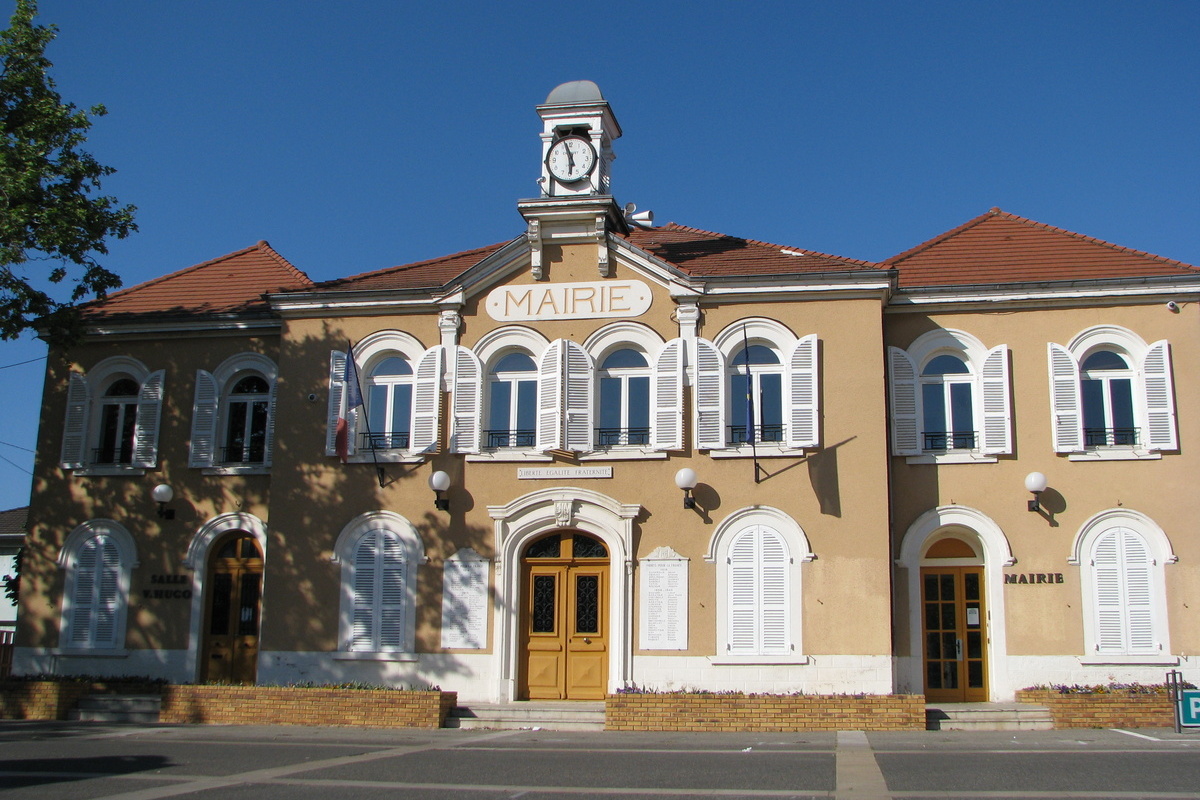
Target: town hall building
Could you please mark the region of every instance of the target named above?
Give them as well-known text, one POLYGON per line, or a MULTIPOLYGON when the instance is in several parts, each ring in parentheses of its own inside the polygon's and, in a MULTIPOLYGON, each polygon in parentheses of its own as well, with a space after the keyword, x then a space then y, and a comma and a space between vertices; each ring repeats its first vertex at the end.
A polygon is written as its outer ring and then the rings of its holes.
POLYGON ((50 349, 29 519, 14 673, 152 676, 178 682, 436 684, 466 700, 595 699, 624 688, 923 695, 938 702, 1011 700, 1016 689, 1046 683, 1160 682, 1166 669, 1191 667, 1200 642, 1200 334, 1200 269, 994 209, 878 264, 651 220, 621 206, 613 153, 622 128, 594 82, 559 85, 536 110, 542 126, 525 157, 540 174, 540 196, 516 201, 524 222, 509 241, 330 281, 314 282, 265 242, 121 291, 84 308, 89 334, 71 350, 50 349))

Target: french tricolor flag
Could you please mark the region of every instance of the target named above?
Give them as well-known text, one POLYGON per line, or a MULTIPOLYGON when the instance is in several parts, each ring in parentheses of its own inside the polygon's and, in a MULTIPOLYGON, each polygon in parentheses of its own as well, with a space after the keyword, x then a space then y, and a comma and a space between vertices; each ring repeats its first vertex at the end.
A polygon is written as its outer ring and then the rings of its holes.
POLYGON ((343 379, 345 398, 342 411, 337 421, 335 436, 335 446, 336 452, 343 464, 347 462, 349 453, 349 418, 355 409, 363 405, 363 400, 359 384, 357 370, 352 347, 348 342, 343 379))

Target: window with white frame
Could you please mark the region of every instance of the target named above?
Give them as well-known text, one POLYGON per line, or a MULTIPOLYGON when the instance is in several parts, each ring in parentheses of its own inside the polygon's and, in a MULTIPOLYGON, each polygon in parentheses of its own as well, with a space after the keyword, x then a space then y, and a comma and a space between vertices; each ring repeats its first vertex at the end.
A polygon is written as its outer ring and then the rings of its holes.
POLYGON ((499 357, 488 369, 487 382, 487 423, 484 431, 485 447, 495 449, 532 448, 536 445, 538 410, 538 369, 529 353, 513 350, 499 357))
POLYGON ((957 330, 938 329, 920 336, 906 349, 888 347, 889 406, 893 455, 942 459, 989 457, 1012 452, 1009 351, 1006 344, 987 349, 975 336, 957 330))
POLYGON ((364 337, 353 349, 354 369, 347 372, 346 350, 331 351, 327 416, 326 455, 339 455, 337 446, 339 422, 343 423, 347 457, 356 459, 417 458, 437 448, 441 437, 442 385, 450 349, 439 344, 426 348, 410 334, 396 330, 381 330, 364 337), (347 408, 347 400, 355 394, 345 390, 348 374, 356 380, 363 405, 347 408))
POLYGON ((262 468, 271 465, 277 368, 272 360, 260 354, 242 353, 226 359, 213 371, 197 370, 189 456, 189 465, 193 467, 239 470, 262 468))
POLYGON ((67 650, 102 651, 124 649, 130 573, 136 563, 135 548, 132 538, 122 526, 110 520, 93 520, 75 529, 67 538, 59 558, 59 564, 65 571, 60 648, 67 650))
POLYGON ((391 512, 372 512, 359 516, 343 530, 335 546, 335 558, 341 565, 340 651, 351 655, 385 657, 413 654, 415 646, 415 584, 418 564, 424 563, 424 550, 419 535, 405 518, 391 512))
POLYGON ((1081 566, 1086 652, 1084 658, 1121 661, 1157 661, 1170 656, 1164 566, 1176 560, 1165 534, 1148 517, 1127 509, 1114 509, 1100 514, 1085 523, 1077 537, 1071 562, 1081 566))
POLYGON ((706 559, 717 564, 717 622, 718 658, 735 662, 786 663, 802 660, 801 635, 801 565, 814 557, 803 532, 789 516, 773 508, 760 506, 739 510, 720 523, 711 541, 706 559))
POLYGON ((1178 449, 1173 386, 1169 345, 1164 339, 1148 345, 1134 332, 1115 326, 1095 326, 1079 334, 1066 346, 1053 343, 1048 344, 1054 450, 1074 457, 1115 458, 1158 457, 1158 452, 1178 449))
POLYGON ((158 439, 164 388, 164 370, 150 372, 141 362, 125 357, 113 357, 100 362, 87 373, 71 372, 68 381, 68 396, 60 461, 64 469, 104 469, 122 470, 154 467, 157 463, 158 439))
POLYGON ((785 450, 820 447, 820 394, 817 335, 811 334, 798 338, 778 321, 753 317, 728 326, 712 341, 696 338, 692 376, 695 389, 694 426, 697 449, 749 451, 749 442, 785 450))
POLYGON ((627 446, 644 446, 650 444, 650 368, 645 355, 634 348, 624 347, 608 353, 600 364, 598 380, 597 419, 595 446, 600 449, 627 446))

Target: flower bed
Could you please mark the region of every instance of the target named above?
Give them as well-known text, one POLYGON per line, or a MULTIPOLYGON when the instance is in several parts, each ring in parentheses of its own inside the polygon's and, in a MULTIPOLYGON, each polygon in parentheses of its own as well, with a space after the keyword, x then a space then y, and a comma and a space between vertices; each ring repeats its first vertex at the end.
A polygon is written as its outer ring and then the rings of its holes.
POLYGON ((605 696, 606 730, 753 732, 785 732, 827 730, 925 730, 925 697, 921 695, 782 695, 688 692, 641 693, 627 692, 605 696))
POLYGON ((1042 705, 1048 707, 1056 728, 1147 727, 1172 727, 1174 723, 1173 709, 1165 688, 1161 686, 1127 685, 1112 684, 1107 686, 1064 686, 1027 688, 1016 692, 1016 701, 1042 705))

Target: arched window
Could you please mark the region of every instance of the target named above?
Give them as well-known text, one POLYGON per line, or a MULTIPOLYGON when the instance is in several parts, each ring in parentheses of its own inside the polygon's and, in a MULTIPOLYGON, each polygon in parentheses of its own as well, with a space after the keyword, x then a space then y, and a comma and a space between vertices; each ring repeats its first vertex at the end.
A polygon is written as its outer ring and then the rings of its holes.
POLYGON ((366 398, 369 432, 360 431, 363 449, 408 449, 411 423, 413 382, 413 368, 403 355, 392 353, 384 356, 370 365, 367 376, 366 398))
POLYGON ((220 468, 234 471, 255 470, 271 465, 277 369, 272 359, 258 353, 241 353, 225 360, 212 372, 197 370, 196 377, 189 462, 191 467, 220 468))
POLYGON ((773 443, 782 442, 784 438, 783 367, 778 353, 770 347, 759 344, 751 344, 736 351, 729 362, 730 382, 729 398, 730 408, 728 443, 735 446, 752 441, 773 443))
POLYGON ((91 463, 111 465, 116 464, 127 465, 132 463, 139 387, 133 378, 120 377, 110 383, 99 401, 99 437, 91 463))
POLYGON ((267 433, 269 425, 271 390, 270 384, 263 376, 251 373, 236 377, 225 399, 226 433, 221 462, 227 464, 261 464, 265 461, 267 433))
POLYGON ((109 520, 93 520, 78 527, 68 536, 58 561, 66 571, 62 610, 63 614, 60 646, 65 649, 88 650, 112 650, 124 647, 130 572, 136 564, 135 551, 132 537, 118 524, 109 520))
POLYGON ((650 444, 650 370, 645 354, 630 348, 622 348, 609 353, 601 363, 599 376, 598 425, 596 432, 596 447, 603 448, 650 444))
POLYGON ((1132 391, 1133 373, 1126 357, 1110 349, 1099 349, 1085 357, 1080 366, 1080 385, 1085 447, 1130 446, 1138 444, 1132 391))
POLYGON ((341 563, 342 598, 340 620, 340 650, 346 653, 389 658, 413 654, 415 643, 416 566, 424 561, 424 549, 418 534, 406 519, 391 512, 370 512, 357 518, 342 531, 335 546, 335 560, 341 563))
POLYGON ((1051 386, 1051 405, 1055 452, 1071 454, 1074 459, 1113 459, 1160 458, 1159 452, 1178 450, 1173 384, 1169 344, 1165 339, 1148 345, 1132 331, 1116 326, 1095 326, 1080 333, 1066 346, 1049 342, 1048 350, 1051 386))
POLYGON ((165 376, 162 370, 151 373, 138 361, 125 357, 113 357, 103 361, 86 374, 73 371, 69 376, 68 399, 61 453, 61 464, 64 469, 97 468, 115 470, 155 467, 157 463, 157 447, 165 376))
POLYGON ((978 338, 961 330, 936 329, 920 336, 906 349, 888 347, 889 404, 893 454, 941 462, 990 461, 993 455, 1012 453, 1012 439, 1009 358, 1007 345, 998 345, 988 350, 978 338))
POLYGON ((536 434, 538 383, 538 370, 530 355, 520 351, 511 351, 496 360, 488 371, 487 399, 488 419, 485 435, 486 446, 491 449, 506 448, 532 448, 535 444, 536 434))
POLYGON ((1164 565, 1177 561, 1165 534, 1149 517, 1129 509, 1121 508, 1102 512, 1085 523, 1077 536, 1070 562, 1081 567, 1086 657, 1134 663, 1154 663, 1170 656, 1164 565))
POLYGON ((976 436, 973 405, 974 378, 969 367, 960 357, 948 353, 933 356, 922 368, 920 380, 923 418, 923 449, 927 451, 972 450, 976 447, 976 436))

